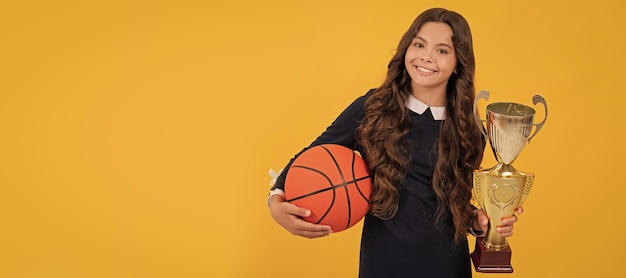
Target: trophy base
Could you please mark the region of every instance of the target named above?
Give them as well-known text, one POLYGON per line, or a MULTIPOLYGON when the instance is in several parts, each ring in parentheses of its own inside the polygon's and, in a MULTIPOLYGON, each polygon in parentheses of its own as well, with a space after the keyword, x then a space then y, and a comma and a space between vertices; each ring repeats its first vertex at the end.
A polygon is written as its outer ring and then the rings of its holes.
POLYGON ((477 237, 474 251, 471 255, 471 257, 474 267, 477 272, 492 273, 512 273, 513 269, 511 265, 511 256, 512 252, 510 246, 503 249, 497 250, 487 248, 483 243, 484 237, 477 237))

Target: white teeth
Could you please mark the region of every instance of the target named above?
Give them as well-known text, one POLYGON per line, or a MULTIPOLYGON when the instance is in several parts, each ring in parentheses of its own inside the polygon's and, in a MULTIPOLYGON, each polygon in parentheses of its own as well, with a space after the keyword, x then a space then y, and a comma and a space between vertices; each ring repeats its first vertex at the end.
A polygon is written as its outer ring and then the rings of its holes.
POLYGON ((433 71, 425 68, 419 67, 417 67, 418 70, 425 73, 431 73, 435 71, 433 71))

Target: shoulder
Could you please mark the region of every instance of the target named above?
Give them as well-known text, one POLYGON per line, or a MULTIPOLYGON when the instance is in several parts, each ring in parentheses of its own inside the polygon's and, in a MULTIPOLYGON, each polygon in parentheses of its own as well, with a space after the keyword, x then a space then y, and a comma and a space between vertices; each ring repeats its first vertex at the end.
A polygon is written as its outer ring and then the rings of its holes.
POLYGON ((369 89, 363 97, 368 98, 374 94, 374 92, 378 89, 374 88, 370 88, 372 89, 369 89))
POLYGON ((373 89, 369 89, 365 94, 360 96, 356 98, 351 106, 356 106, 360 108, 361 110, 364 106, 366 101, 373 95, 376 90, 375 88, 371 88, 373 89))

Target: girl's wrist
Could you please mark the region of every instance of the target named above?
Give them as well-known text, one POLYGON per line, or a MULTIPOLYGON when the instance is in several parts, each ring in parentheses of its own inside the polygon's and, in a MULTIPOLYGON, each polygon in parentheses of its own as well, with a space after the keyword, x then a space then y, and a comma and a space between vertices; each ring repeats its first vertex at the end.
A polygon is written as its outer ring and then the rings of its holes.
POLYGON ((271 190, 270 193, 267 198, 267 206, 270 207, 273 197, 277 195, 280 196, 280 202, 283 202, 284 200, 285 195, 283 190, 276 188, 278 189, 271 190))
POLYGON ((470 234, 471 234, 476 237, 481 237, 485 236, 485 231, 482 231, 481 228, 475 228, 476 226, 480 227, 480 223, 478 223, 478 209, 476 209, 475 211, 474 209, 474 214, 472 218, 470 223, 469 230, 470 234))

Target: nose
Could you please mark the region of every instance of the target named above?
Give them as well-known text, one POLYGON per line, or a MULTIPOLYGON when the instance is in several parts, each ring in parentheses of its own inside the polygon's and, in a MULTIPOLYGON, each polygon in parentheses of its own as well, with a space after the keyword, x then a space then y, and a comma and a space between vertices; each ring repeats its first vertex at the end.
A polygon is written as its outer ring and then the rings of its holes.
POLYGON ((419 59, 424 62, 431 63, 432 63, 432 60, 430 56, 428 55, 422 55, 424 56, 420 56, 419 59))

